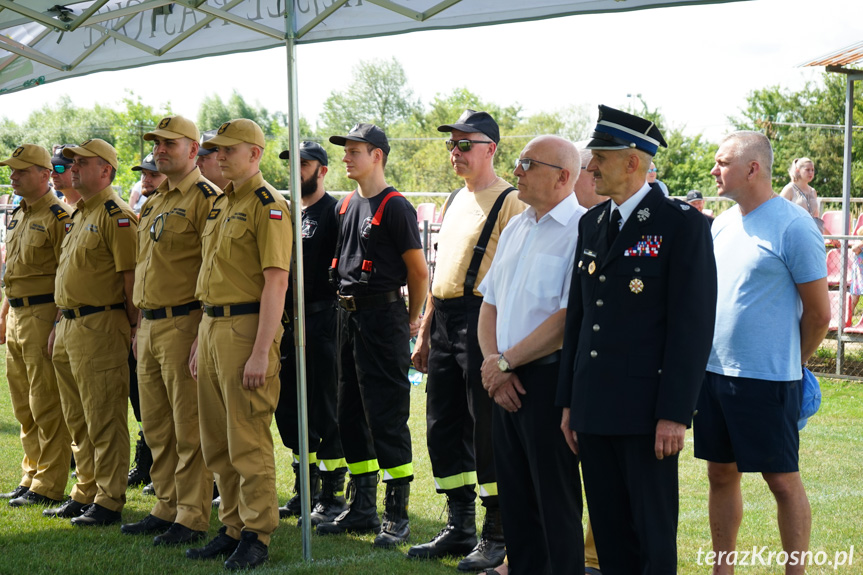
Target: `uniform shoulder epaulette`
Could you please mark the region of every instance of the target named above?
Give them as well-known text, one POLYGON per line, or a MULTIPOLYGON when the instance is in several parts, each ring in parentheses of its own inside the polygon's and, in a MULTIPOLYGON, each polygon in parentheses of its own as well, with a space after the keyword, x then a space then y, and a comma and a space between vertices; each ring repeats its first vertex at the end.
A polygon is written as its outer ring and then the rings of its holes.
POLYGON ((268 189, 266 187, 262 187, 255 190, 255 193, 260 200, 263 205, 267 205, 275 202, 275 199, 268 189))
POLYGON ((206 182, 200 181, 202 182, 197 182, 197 186, 202 192, 205 198, 216 196, 217 192, 206 182))
POLYGON ((14 208, 10 215, 10 217, 14 217, 17 212, 21 209, 21 205, 20 204, 14 208))
POLYGON ((688 211, 697 211, 684 201, 681 200, 674 197, 666 197, 666 203, 669 204, 679 212, 682 213, 688 211))
POLYGON ((68 213, 58 204, 52 204, 49 208, 58 220, 61 221, 70 217, 68 213))
POLYGON ((114 200, 109 200, 104 203, 104 207, 105 207, 109 215, 112 216, 122 213, 121 209, 114 200))
POLYGON ((586 213, 590 213, 594 211, 599 211, 605 209, 606 204, 607 200, 599 203, 589 208, 588 208, 586 213))

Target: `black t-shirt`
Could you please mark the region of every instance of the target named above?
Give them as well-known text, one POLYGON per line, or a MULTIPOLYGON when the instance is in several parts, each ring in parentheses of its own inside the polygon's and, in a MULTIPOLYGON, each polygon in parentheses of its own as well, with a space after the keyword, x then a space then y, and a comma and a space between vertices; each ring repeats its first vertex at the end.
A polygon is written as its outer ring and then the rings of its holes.
MULTIPOLYGON (((372 257, 373 269, 368 286, 365 292, 358 284, 361 273, 362 262, 365 258, 372 218, 391 187, 369 199, 364 198, 356 191, 351 198, 342 223, 342 244, 338 264, 340 292, 345 295, 357 295, 387 292, 401 288, 407 281, 407 269, 402 256, 408 249, 422 249, 415 209, 403 196, 391 197, 385 206, 380 226, 376 230, 372 257)), ((348 198, 343 198, 336 206, 334 213, 338 214, 342 204, 348 198)))
MULTIPOLYGON (((326 193, 319 201, 302 211, 302 225, 304 281, 306 303, 335 299, 336 294, 329 282, 329 271, 337 239, 337 216, 333 208, 338 200, 326 193)), ((286 310, 293 310, 293 292, 292 281, 286 295, 286 310)))

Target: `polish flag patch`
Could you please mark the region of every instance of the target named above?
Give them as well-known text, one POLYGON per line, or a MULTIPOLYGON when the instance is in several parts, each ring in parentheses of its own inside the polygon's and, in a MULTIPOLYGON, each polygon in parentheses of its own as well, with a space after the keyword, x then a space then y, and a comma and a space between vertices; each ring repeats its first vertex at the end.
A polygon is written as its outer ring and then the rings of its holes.
POLYGON ((269 213, 269 218, 271 219, 278 220, 283 220, 282 211, 280 210, 271 209, 269 213))
POLYGON ((129 218, 118 218, 117 223, 118 227, 128 227, 130 226, 130 222, 129 218))

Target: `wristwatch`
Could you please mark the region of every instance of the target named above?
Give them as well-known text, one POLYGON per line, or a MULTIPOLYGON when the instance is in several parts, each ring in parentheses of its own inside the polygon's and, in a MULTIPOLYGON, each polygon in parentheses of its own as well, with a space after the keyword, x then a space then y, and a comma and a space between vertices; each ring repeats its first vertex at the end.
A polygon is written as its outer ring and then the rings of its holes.
POLYGON ((498 366, 501 372, 508 373, 513 371, 513 369, 508 361, 502 353, 501 353, 498 360, 498 366))

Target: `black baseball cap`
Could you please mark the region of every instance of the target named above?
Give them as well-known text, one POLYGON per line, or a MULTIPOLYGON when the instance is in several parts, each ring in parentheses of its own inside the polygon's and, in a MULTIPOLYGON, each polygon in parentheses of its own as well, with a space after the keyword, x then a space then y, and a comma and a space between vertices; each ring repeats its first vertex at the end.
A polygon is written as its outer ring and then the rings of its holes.
POLYGON ((140 165, 132 167, 131 170, 134 171, 148 170, 149 171, 158 172, 158 169, 154 162, 154 157, 152 153, 150 153, 143 160, 140 165))
POLYGON ((52 165, 58 165, 69 166, 73 164, 73 160, 66 157, 62 153, 64 148, 69 147, 74 147, 70 144, 63 144, 57 146, 54 151, 51 160, 52 165))
POLYGON ((450 132, 455 130, 472 133, 481 132, 497 144, 500 140, 499 126, 488 112, 467 109, 459 118, 456 123, 452 124, 439 126, 437 131, 444 132, 450 132))
POLYGON ((330 136, 329 141, 336 145, 345 146, 348 140, 368 143, 380 149, 388 155, 390 151, 390 147, 385 132, 380 128, 373 124, 363 123, 357 123, 346 136, 330 136))
POLYGON ((686 201, 701 200, 703 200, 703 196, 701 192, 697 190, 692 190, 687 193, 686 197, 686 201))
MULTIPOLYGON (((309 160, 315 160, 324 166, 328 166, 328 156, 326 150, 316 142, 310 141, 304 141, 300 143, 300 157, 309 160)), ((284 150, 279 154, 279 158, 285 160, 290 158, 290 150, 284 150)))
POLYGON ((214 129, 203 132, 201 136, 201 145, 197 153, 197 156, 205 156, 213 153, 216 149, 208 149, 203 147, 203 143, 211 139, 217 135, 217 131, 218 130, 214 129))

